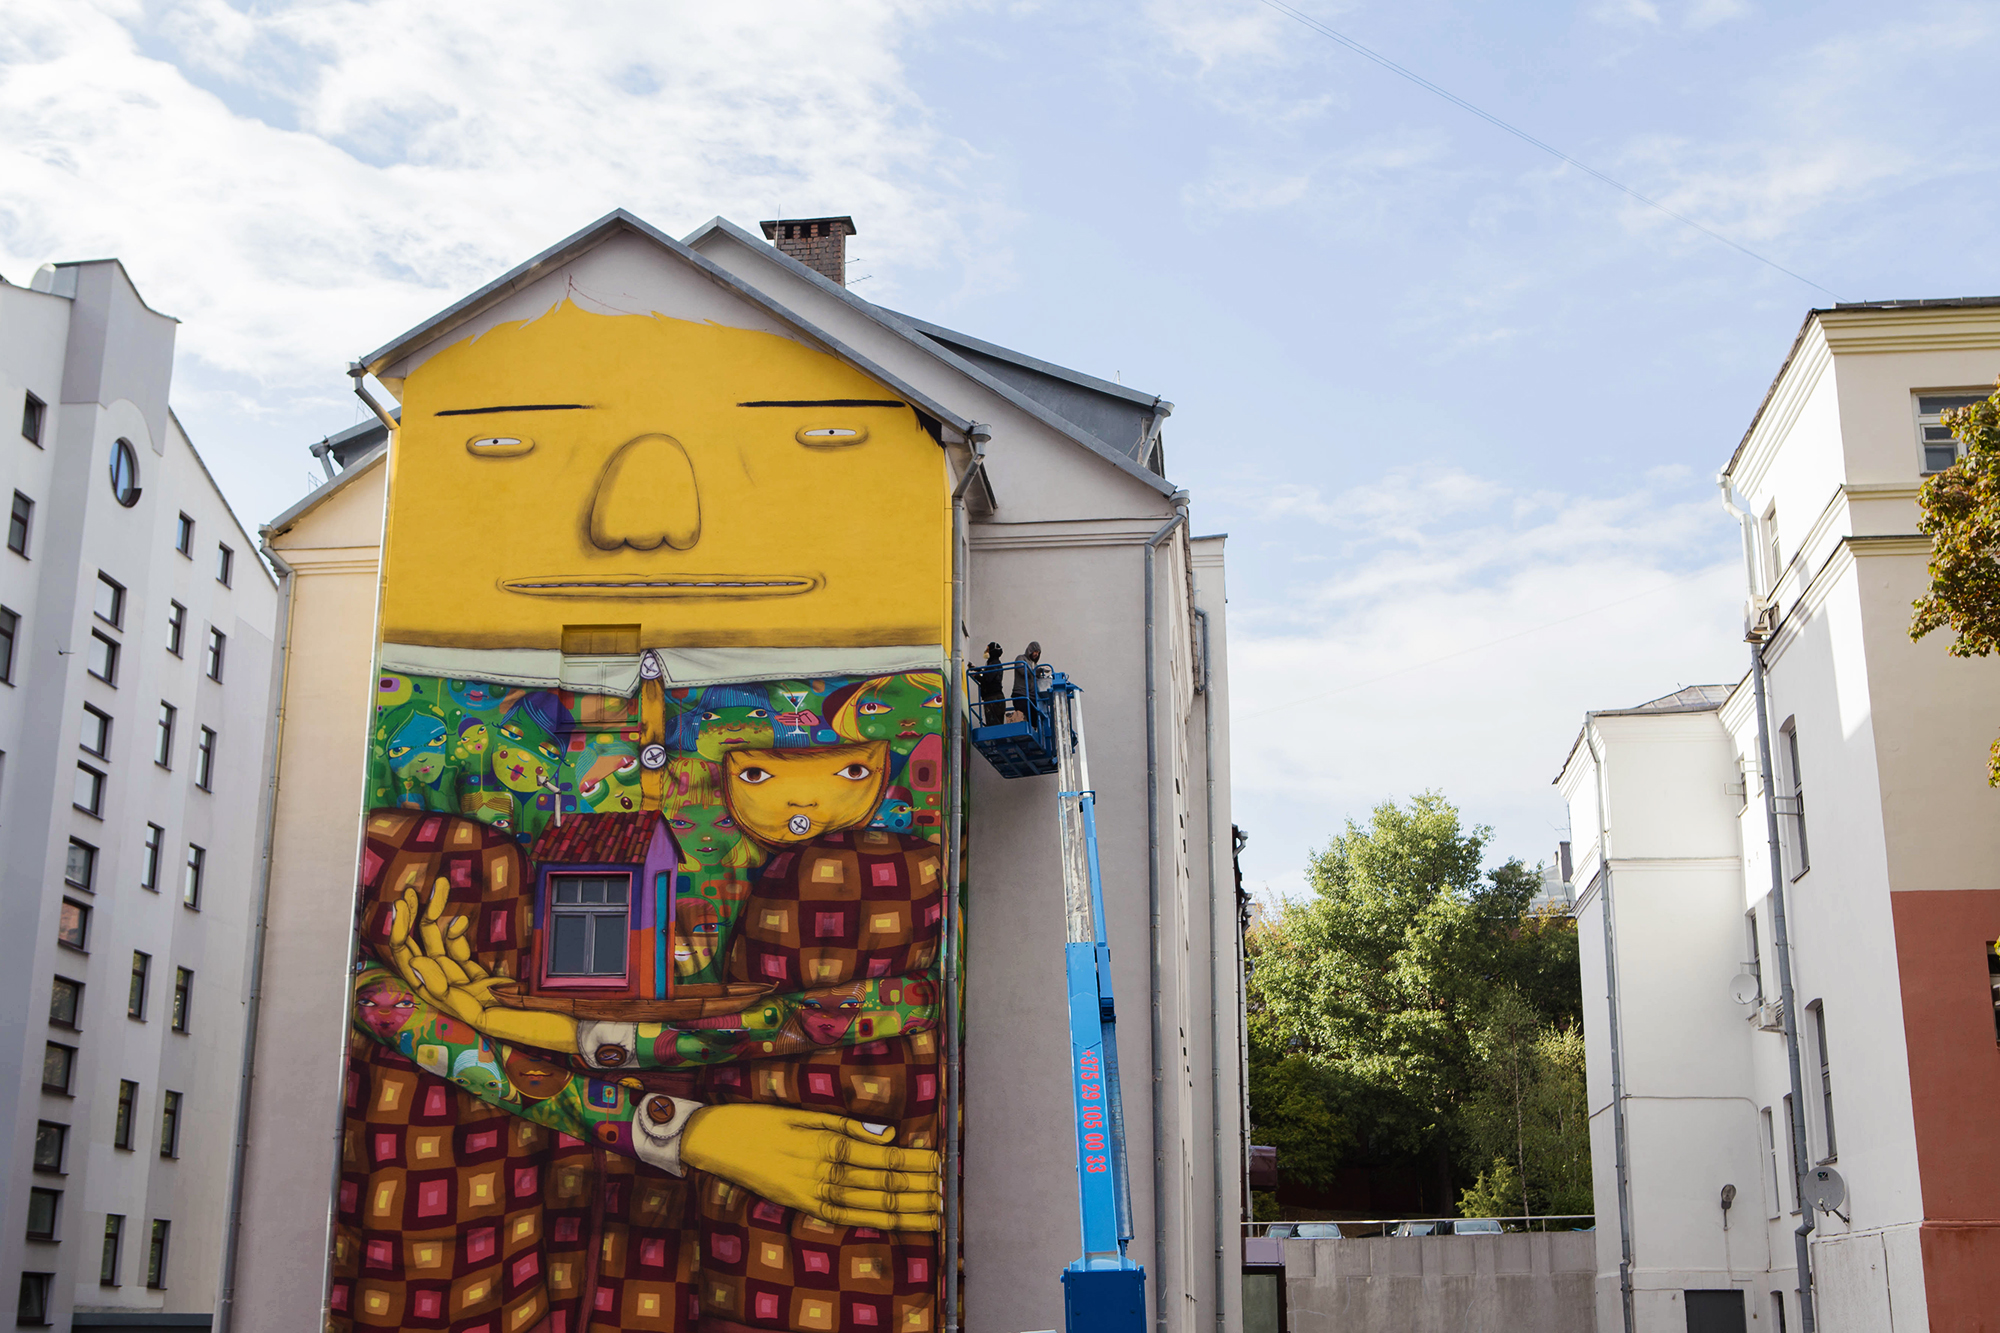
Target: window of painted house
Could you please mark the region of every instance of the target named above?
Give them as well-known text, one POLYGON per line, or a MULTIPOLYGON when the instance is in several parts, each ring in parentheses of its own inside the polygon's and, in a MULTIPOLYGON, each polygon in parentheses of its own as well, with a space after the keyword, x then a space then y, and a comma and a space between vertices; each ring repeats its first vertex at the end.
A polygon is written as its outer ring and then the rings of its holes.
POLYGON ((82 952, 87 952, 90 915, 91 910, 87 905, 65 897, 59 910, 58 941, 59 945, 82 952))
POLYGON ((170 653, 178 657, 182 655, 187 613, 187 608, 176 601, 170 601, 167 648, 170 653))
POLYGON ((22 1272, 17 1307, 17 1324, 21 1326, 48 1326, 54 1274, 42 1272, 22 1272))
POLYGON ((38 1241, 52 1241, 56 1239, 57 1218, 62 1192, 58 1190, 42 1187, 31 1187, 26 1230, 26 1239, 38 1241))
POLYGON ((216 581, 226 586, 231 586, 233 575, 233 550, 228 546, 219 543, 216 568, 216 581))
POLYGON ((25 439, 40 447, 45 422, 46 406, 43 400, 29 391, 24 397, 21 432, 25 439))
POLYGON ((105 773, 79 762, 73 789, 73 807, 90 815, 101 817, 106 778, 105 773))
POLYGON ((624 978, 627 970, 627 925, 630 876, 625 874, 549 875, 547 973, 550 978, 624 978))
POLYGON ((178 1154, 178 1137, 180 1125, 182 1093, 167 1090, 163 1096, 160 1147, 160 1156, 166 1158, 176 1158, 178 1154))
POLYGON ((63 1174, 68 1126, 56 1122, 38 1121, 33 1169, 43 1173, 63 1174))
POLYGON ((154 1289, 165 1288, 166 1280, 170 1223, 165 1220, 155 1219, 152 1223, 149 1250, 147 1287, 154 1289))
POLYGON ((208 639, 206 673, 213 680, 220 682, 223 678, 223 670, 226 645, 226 635, 218 629, 210 628, 208 639))
POLYGON ((1916 395, 1917 430, 1922 462, 1921 472, 1926 475, 1942 471, 1952 466, 1960 455, 1960 446, 1942 420, 1943 414, 1952 410, 1985 401, 1991 390, 1972 392, 1930 393, 1916 395))
POLYGON ((42 1092, 59 1095, 70 1095, 73 1077, 76 1049, 65 1044, 50 1042, 45 1044, 45 1056, 42 1077, 42 1092))
POLYGON ((193 973, 189 968, 181 967, 176 969, 172 1014, 172 1030, 183 1033, 188 1032, 191 1019, 193 973))
POLYGON ((126 589, 100 570, 94 599, 93 612, 97 618, 115 627, 122 628, 126 589))
POLYGON ((216 746, 217 734, 212 728, 200 727, 196 754, 195 785, 206 792, 212 790, 213 770, 216 746))
POLYGON ((0 607, 0 683, 12 684, 12 671, 15 654, 15 646, 19 624, 19 615, 8 608, 0 607))
POLYGON ((1772 1108, 1764 1107, 1760 1111, 1761 1132, 1764 1150, 1769 1160, 1769 1182, 1766 1194, 1766 1202, 1769 1218, 1776 1221, 1782 1214, 1783 1190, 1777 1151, 1772 1108))
POLYGON ((1764 588, 1767 596, 1774 594, 1784 569, 1776 509, 1775 503, 1767 509, 1759 524, 1764 570, 1764 588))
POLYGON ((195 844, 189 844, 185 869, 183 896, 184 906, 199 910, 205 867, 205 849, 195 844))
POLYGON ((135 505, 143 494, 139 481, 139 463, 137 453, 129 440, 121 438, 114 443, 109 466, 109 482, 116 502, 123 507, 129 508, 135 505))
POLYGON ((191 559, 192 547, 194 538, 195 522, 188 514, 180 513, 177 520, 175 546, 177 552, 191 559))
POLYGON ((178 709, 165 701, 161 701, 157 724, 155 763, 164 768, 171 768, 174 734, 178 709))

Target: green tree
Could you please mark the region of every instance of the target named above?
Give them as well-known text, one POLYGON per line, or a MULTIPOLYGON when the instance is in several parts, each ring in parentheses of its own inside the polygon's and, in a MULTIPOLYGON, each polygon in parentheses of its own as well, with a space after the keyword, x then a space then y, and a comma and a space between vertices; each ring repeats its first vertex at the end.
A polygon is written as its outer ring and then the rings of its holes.
MULTIPOLYGON (((1928 590, 1916 600, 1910 633, 1913 641, 1941 628, 1950 630, 1954 637, 1948 651, 1959 657, 1988 656, 2000 645, 2000 386, 1986 401, 1945 413, 1942 421, 1965 447, 1964 455, 1951 467, 1928 478, 1919 491, 1920 528, 1932 541, 1928 590)), ((2000 787, 2000 738, 1990 749, 1989 783, 2000 787)))
POLYGON ((1463 1124, 1474 1160, 1492 1160, 1497 1167, 1483 1172, 1473 1191, 1490 1207, 1501 1192, 1510 1200, 1507 1213, 1586 1213, 1592 1210, 1582 1038, 1579 1026, 1559 1027, 1545 1021, 1518 992, 1497 992, 1475 1044, 1478 1063, 1475 1083, 1462 1108, 1463 1124))
MULTIPOLYGON (((1351 821, 1309 865, 1312 899, 1286 906, 1258 935, 1250 994, 1254 1029, 1272 1051, 1304 1058, 1332 1075, 1339 1116, 1376 1159, 1398 1159, 1425 1171, 1440 1209, 1455 1201, 1459 1159, 1468 1147, 1461 1107, 1477 1085, 1480 1057, 1473 1044, 1498 993, 1522 996, 1543 1022, 1558 1022, 1578 1010, 1573 923, 1527 913, 1540 876, 1517 860, 1485 873, 1480 865, 1490 828, 1462 829, 1457 810, 1440 794, 1430 791, 1403 805, 1382 803, 1364 825, 1351 821)), ((1261 1142, 1268 1123, 1253 1118, 1261 1142)))

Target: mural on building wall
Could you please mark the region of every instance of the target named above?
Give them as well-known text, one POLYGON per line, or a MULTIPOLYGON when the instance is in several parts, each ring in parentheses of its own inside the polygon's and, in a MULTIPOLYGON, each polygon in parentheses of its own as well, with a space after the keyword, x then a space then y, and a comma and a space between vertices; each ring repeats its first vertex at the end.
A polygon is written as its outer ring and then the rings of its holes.
POLYGON ((929 1330, 941 1327, 941 932, 946 916, 943 644, 949 592, 947 476, 933 423, 833 356, 776 335, 666 317, 594 314, 565 301, 537 320, 498 327, 437 352, 403 380, 403 424, 392 457, 377 691, 370 730, 342 1173, 337 1200, 330 1326, 522 1333, 694 1329, 929 1330))

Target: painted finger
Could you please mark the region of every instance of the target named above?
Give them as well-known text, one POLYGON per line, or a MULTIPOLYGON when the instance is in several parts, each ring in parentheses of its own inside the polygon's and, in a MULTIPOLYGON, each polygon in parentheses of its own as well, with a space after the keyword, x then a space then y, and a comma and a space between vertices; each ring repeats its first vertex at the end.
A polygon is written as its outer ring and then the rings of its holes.
POLYGON ((895 1192, 935 1190, 937 1177, 913 1173, 872 1169, 844 1164, 836 1167, 830 1175, 832 1183, 837 1186, 895 1192))
POLYGON ((883 1146, 850 1140, 846 1142, 844 1151, 836 1159, 851 1166, 934 1175, 941 1169, 941 1157, 931 1150, 883 1146))
POLYGON ((831 1205, 900 1215, 918 1215, 939 1211, 942 1203, 941 1196, 933 1191, 889 1192, 869 1189, 853 1189, 830 1185, 823 1191, 822 1198, 831 1205))
POLYGON ((449 985, 442 971, 434 960, 421 956, 412 956, 412 964, 419 979, 420 988, 434 998, 441 999, 449 992, 449 985))
POLYGON ((427 920, 434 922, 442 916, 449 898, 450 886, 448 878, 440 876, 435 882, 429 900, 425 915, 427 920))
POLYGON ((934 1232, 941 1228, 937 1213, 901 1215, 827 1205, 817 1210, 816 1215, 824 1221, 837 1225, 867 1227, 883 1231, 934 1232))

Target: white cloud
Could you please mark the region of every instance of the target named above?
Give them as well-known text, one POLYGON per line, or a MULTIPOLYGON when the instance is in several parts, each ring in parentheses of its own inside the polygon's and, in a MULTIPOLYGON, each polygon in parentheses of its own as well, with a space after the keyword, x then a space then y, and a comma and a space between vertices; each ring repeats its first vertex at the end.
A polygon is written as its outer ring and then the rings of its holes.
POLYGON ((1458 803, 1466 822, 1495 825, 1495 855, 1547 859, 1562 834, 1563 805, 1551 784, 1585 709, 1632 705, 1688 684, 1736 680, 1743 667, 1738 617, 1742 575, 1728 518, 1680 469, 1660 469, 1630 493, 1602 497, 1525 491, 1458 470, 1405 472, 1326 500, 1294 486, 1271 494, 1265 514, 1295 544, 1323 541, 1334 553, 1331 576, 1305 565, 1283 596, 1230 605, 1233 801, 1254 841, 1246 854, 1246 883, 1300 893, 1307 853, 1379 802, 1436 786, 1458 803))

